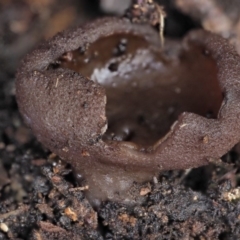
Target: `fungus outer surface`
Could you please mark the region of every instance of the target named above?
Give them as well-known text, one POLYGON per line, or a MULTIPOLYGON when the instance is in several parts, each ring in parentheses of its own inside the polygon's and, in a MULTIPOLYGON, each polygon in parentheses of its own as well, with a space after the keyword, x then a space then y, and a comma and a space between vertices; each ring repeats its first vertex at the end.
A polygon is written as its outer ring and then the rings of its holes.
POLYGON ((82 176, 89 186, 87 196, 94 205, 105 199, 129 202, 134 202, 128 191, 133 182, 149 181, 153 176, 164 170, 183 169, 201 166, 207 164, 209 160, 219 158, 233 147, 240 139, 240 134, 238 121, 240 112, 239 86, 240 58, 227 41, 216 35, 201 30, 189 33, 182 43, 177 43, 161 51, 158 35, 150 26, 130 23, 128 20, 115 18, 104 18, 77 29, 61 33, 41 45, 24 59, 18 72, 16 85, 19 108, 25 121, 31 128, 41 143, 67 161, 72 164, 74 171, 82 176))

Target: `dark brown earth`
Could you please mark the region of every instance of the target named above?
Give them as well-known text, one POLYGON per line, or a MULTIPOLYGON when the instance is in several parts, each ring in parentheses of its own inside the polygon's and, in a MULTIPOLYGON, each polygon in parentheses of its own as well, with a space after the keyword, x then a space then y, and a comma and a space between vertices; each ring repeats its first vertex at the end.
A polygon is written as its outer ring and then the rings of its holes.
MULTIPOLYGON (((30 130, 24 125, 18 111, 15 98, 14 76, 20 59, 42 39, 53 35, 60 30, 59 25, 64 27, 80 24, 101 13, 97 11, 93 3, 89 6, 80 5, 77 0, 67 1, 45 0, 36 1, 18 0, 3 0, 0 4, 0 136, 0 239, 26 240, 31 239, 43 240, 62 239, 194 239, 240 239, 240 183, 239 179, 240 161, 240 149, 238 145, 223 157, 223 162, 212 164, 205 167, 183 171, 177 171, 163 172, 151 182, 140 186, 134 185, 132 191, 138 203, 131 207, 111 202, 105 202, 97 209, 92 208, 84 196, 84 184, 78 187, 70 166, 62 162, 54 155, 42 147, 32 135, 30 130), (69 9, 67 13, 62 14, 69 9)), ((167 36, 180 37, 190 29, 200 25, 181 13, 169 3, 167 9, 168 17, 166 28, 167 36)))

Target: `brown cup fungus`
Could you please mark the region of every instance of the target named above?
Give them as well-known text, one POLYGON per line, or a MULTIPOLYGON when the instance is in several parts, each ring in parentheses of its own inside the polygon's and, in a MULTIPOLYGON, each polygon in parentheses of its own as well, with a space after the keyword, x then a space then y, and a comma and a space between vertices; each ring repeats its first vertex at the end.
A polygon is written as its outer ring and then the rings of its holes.
POLYGON ((88 185, 87 196, 94 205, 106 200, 133 202, 129 189, 134 182, 142 182, 150 180, 160 172, 166 170, 194 168, 207 164, 210 160, 219 158, 233 147, 240 139, 239 123, 240 113, 240 58, 231 46, 222 37, 200 30, 189 33, 182 43, 166 44, 165 49, 161 50, 159 36, 150 26, 142 24, 134 24, 125 19, 111 18, 103 18, 81 28, 61 33, 41 45, 24 59, 18 72, 16 85, 18 104, 23 117, 41 143, 72 165, 76 174, 81 175, 88 185))

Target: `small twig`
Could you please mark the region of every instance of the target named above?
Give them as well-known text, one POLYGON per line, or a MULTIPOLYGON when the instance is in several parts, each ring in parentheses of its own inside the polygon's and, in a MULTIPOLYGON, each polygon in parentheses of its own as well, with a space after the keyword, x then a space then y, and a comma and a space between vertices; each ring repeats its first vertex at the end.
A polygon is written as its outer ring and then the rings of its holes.
POLYGON ((70 187, 69 192, 84 191, 85 191, 89 189, 89 186, 88 185, 81 187, 71 188, 70 187))
POLYGON ((27 211, 29 208, 29 206, 23 206, 19 208, 19 209, 8 212, 4 214, 0 214, 0 220, 6 219, 7 218, 11 216, 15 216, 18 215, 23 212, 27 211))
POLYGON ((161 48, 165 47, 164 46, 164 34, 165 20, 166 14, 163 9, 162 7, 157 4, 158 11, 159 15, 159 33, 161 45, 161 48))
POLYGON ((58 77, 56 81, 55 88, 57 88, 58 87, 59 79, 58 77))
POLYGON ((159 34, 161 46, 162 49, 164 46, 164 29, 165 25, 164 22, 166 15, 166 14, 162 6, 158 5, 157 3, 152 0, 133 0, 132 3, 131 7, 126 11, 125 16, 133 22, 136 23, 148 23, 153 26, 156 27, 157 24, 159 24, 159 34))

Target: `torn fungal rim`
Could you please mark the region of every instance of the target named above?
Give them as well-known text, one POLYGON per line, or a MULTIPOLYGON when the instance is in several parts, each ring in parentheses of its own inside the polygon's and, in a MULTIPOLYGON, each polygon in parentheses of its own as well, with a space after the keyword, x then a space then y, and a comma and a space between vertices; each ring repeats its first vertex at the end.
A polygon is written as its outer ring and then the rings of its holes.
MULTIPOLYGON (((240 139, 240 129, 238 122, 240 115, 240 97, 239 93, 240 85, 239 75, 240 71, 240 58, 234 49, 227 41, 218 36, 201 30, 191 32, 184 40, 183 46, 187 49, 192 42, 201 47, 206 55, 211 55, 215 61, 218 69, 218 80, 223 93, 224 97, 217 119, 208 119, 193 113, 183 112, 165 137, 161 139, 150 149, 143 151, 135 144, 126 142, 102 141, 103 130, 106 123, 105 104, 105 92, 103 87, 68 69, 48 70, 48 66, 65 53, 90 44, 102 37, 117 33, 132 33, 143 37, 153 49, 159 48, 158 34, 152 29, 145 25, 132 24, 127 19, 111 18, 103 18, 87 25, 85 27, 60 33, 51 40, 46 42, 41 45, 24 59, 17 73, 16 94, 19 107, 24 119, 37 137, 45 146, 73 165, 77 172, 81 172, 88 182, 90 177, 88 173, 89 169, 96 167, 94 174, 104 175, 113 174, 116 168, 121 169, 119 176, 124 172, 130 174, 126 178, 136 181, 148 180, 155 174, 163 170, 183 169, 197 167, 207 164, 209 160, 219 158, 233 147, 240 139), (88 87, 91 93, 87 92, 93 98, 95 102, 91 109, 96 111, 96 119, 89 119, 86 123, 87 127, 81 125, 80 118, 75 121, 77 125, 70 128, 59 121, 69 121, 64 111, 70 111, 71 118, 76 112, 80 104, 73 103, 74 107, 72 111, 69 101, 63 97, 60 110, 56 109, 49 114, 37 110, 48 97, 50 105, 52 100, 57 107, 55 100, 50 95, 57 96, 57 91, 68 91, 55 89, 56 80, 59 76, 68 80, 69 84, 80 87, 80 96, 88 87), (37 94, 41 91, 45 91, 41 96, 37 94), (91 131, 91 122, 95 130, 91 131), (139 176, 140 172, 144 172, 143 176, 139 176), (101 115, 102 120, 96 120, 101 115), (36 93, 32 95, 31 91, 36 93)), ((80 101, 78 97, 73 101, 80 101)))

